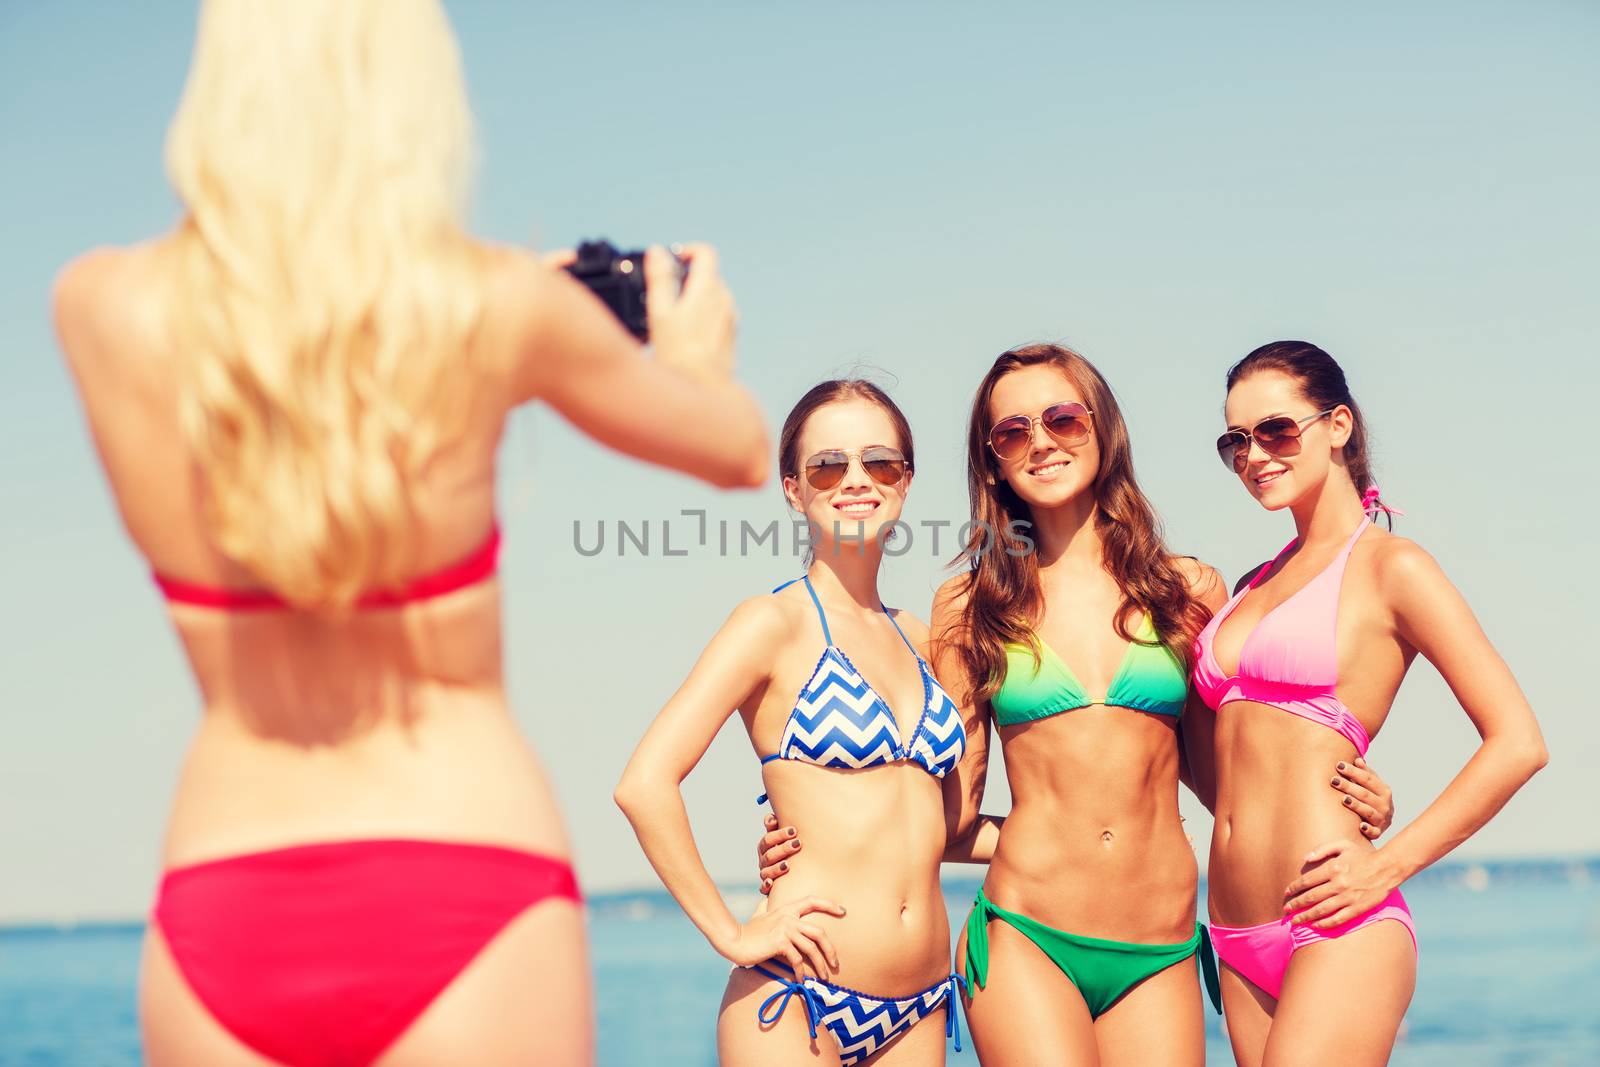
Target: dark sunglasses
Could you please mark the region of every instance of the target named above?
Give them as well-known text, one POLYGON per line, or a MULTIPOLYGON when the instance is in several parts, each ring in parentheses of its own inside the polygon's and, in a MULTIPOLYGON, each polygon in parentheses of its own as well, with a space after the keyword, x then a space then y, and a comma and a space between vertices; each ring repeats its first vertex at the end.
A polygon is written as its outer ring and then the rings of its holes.
POLYGON ((1335 407, 1297 420, 1288 416, 1276 416, 1260 421, 1250 431, 1228 430, 1217 439, 1216 447, 1222 462, 1236 473, 1242 474, 1247 467, 1251 440, 1255 441, 1270 456, 1277 457, 1297 455, 1300 451, 1300 439, 1303 428, 1311 423, 1332 413, 1335 407))
POLYGON ((1038 416, 1014 415, 998 421, 989 433, 989 446, 1002 461, 1011 461, 1022 457, 1031 449, 1034 423, 1040 423, 1048 434, 1063 446, 1079 445, 1090 436, 1092 411, 1075 402, 1063 402, 1048 407, 1038 416))
POLYGON ((837 487, 848 471, 851 459, 858 456, 866 473, 875 481, 886 486, 898 484, 904 477, 909 467, 904 455, 896 449, 886 446, 873 446, 856 452, 841 450, 826 450, 815 454, 805 461, 804 470, 808 482, 815 490, 824 491, 837 487))

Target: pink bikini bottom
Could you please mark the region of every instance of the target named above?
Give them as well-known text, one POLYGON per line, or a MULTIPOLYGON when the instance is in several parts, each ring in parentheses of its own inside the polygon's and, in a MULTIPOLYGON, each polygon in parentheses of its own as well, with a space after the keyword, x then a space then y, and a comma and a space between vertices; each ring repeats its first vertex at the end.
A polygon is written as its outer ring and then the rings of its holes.
POLYGON ((1319 931, 1305 925, 1291 925, 1289 917, 1256 926, 1234 928, 1215 924, 1210 925, 1210 934, 1216 955, 1224 963, 1275 999, 1279 997, 1285 974, 1294 950, 1319 942, 1339 938, 1351 932, 1384 920, 1393 920, 1402 924, 1411 936, 1415 950, 1416 938, 1413 919, 1400 892, 1396 888, 1375 908, 1345 923, 1326 931, 1319 931))

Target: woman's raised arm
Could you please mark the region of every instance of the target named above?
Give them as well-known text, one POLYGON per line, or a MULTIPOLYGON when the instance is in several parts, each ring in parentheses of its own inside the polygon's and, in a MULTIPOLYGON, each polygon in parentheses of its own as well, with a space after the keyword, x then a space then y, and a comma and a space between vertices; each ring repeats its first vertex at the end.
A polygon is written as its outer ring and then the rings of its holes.
POLYGON ((513 334, 508 340, 512 403, 541 398, 593 439, 633 457, 686 473, 721 487, 754 487, 765 483, 771 454, 764 419, 756 400, 733 377, 736 314, 732 297, 718 273, 716 253, 708 246, 693 245, 682 250, 690 268, 680 294, 665 250, 654 248, 647 253, 647 301, 652 347, 644 348, 591 292, 561 269, 541 263, 526 253, 511 253, 496 302, 515 308, 513 334))

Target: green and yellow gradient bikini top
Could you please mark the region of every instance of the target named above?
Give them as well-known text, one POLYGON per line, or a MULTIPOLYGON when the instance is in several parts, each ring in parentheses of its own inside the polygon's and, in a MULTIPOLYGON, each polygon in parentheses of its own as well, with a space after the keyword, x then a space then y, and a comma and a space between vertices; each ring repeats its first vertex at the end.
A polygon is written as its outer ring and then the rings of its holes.
POLYGON ((1188 693, 1188 677, 1180 661, 1160 639, 1147 613, 1138 627, 1107 693, 1101 699, 1088 694, 1073 672, 1049 646, 1039 639, 1040 660, 1036 668, 1032 649, 1026 644, 1014 642, 1006 644, 1006 674, 1001 686, 990 701, 997 724, 1004 726, 1033 721, 1098 704, 1179 717, 1188 693))

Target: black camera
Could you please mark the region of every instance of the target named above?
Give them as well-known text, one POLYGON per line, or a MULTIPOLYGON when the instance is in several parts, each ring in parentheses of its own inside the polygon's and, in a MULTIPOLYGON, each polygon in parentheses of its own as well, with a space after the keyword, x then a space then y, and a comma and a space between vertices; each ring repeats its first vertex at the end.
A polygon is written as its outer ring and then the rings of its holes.
MULTIPOLYGON (((648 324, 645 296, 645 251, 620 252, 606 240, 585 241, 577 247, 575 261, 565 269, 591 290, 616 316, 629 331, 642 341, 648 340, 648 324)), ((681 287, 686 270, 686 262, 674 255, 677 283, 681 287)))

